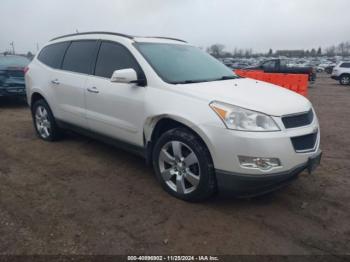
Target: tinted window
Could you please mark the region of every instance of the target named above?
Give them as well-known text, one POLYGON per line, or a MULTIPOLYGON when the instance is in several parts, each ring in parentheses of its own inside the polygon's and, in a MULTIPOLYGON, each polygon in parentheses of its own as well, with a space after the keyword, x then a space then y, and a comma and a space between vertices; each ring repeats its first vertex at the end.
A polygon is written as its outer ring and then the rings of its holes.
POLYGON ((96 45, 96 41, 73 41, 69 47, 64 58, 62 69, 64 70, 76 72, 80 73, 91 74, 92 70, 93 62, 95 55, 96 45))
POLYGON ((339 67, 346 68, 350 68, 350 62, 346 63, 341 63, 343 64, 339 67))
POLYGON ((287 67, 288 63, 288 61, 283 59, 281 60, 280 61, 280 67, 287 67))
POLYGON ((271 70, 275 69, 275 63, 277 62, 273 61, 268 61, 264 63, 263 66, 264 70, 271 70))
POLYGON ((110 78, 115 70, 125 69, 129 68, 133 68, 139 75, 141 70, 138 65, 134 58, 128 50, 123 46, 119 44, 110 42, 102 42, 98 56, 97 63, 96 61, 95 75, 103 77, 110 78))
POLYGON ((60 68, 65 51, 69 44, 69 42, 62 42, 64 43, 59 43, 47 46, 41 51, 38 57, 39 60, 45 64, 51 67, 56 68, 60 68))
POLYGON ((30 60, 25 57, 19 56, 8 55, 4 56, 0 56, 0 69, 6 67, 23 67, 27 66, 30 62, 30 60))

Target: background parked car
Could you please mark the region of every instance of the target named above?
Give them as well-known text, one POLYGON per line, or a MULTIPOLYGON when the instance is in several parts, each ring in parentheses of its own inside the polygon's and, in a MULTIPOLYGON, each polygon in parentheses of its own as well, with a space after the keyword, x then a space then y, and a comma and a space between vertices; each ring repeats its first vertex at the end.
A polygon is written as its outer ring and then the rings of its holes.
POLYGON ((0 58, 0 96, 25 96, 24 70, 30 61, 28 58, 22 56, 12 55, 1 55, 0 58))
POLYGON ((343 62, 339 63, 336 67, 335 66, 332 72, 331 78, 335 80, 338 80, 341 85, 349 85, 350 83, 350 61, 346 62, 343 62))
POLYGON ((309 81, 314 82, 316 78, 316 70, 312 67, 306 67, 288 66, 288 60, 284 59, 269 59, 271 60, 267 60, 256 66, 247 68, 247 69, 256 70, 262 70, 267 73, 278 73, 299 74, 305 74, 309 75, 309 81))
POLYGON ((335 64, 331 64, 331 65, 326 66, 324 71, 328 74, 331 74, 335 66, 335 64))

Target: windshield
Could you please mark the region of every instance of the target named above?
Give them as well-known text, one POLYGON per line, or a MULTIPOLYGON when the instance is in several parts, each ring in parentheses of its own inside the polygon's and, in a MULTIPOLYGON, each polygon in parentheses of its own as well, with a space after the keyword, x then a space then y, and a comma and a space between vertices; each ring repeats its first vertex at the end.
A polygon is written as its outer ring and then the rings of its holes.
POLYGON ((9 66, 16 67, 24 67, 28 65, 30 61, 30 60, 25 57, 19 56, 0 56, 0 67, 11 67, 9 66))
POLYGON ((237 78, 233 71, 211 56, 198 48, 192 46, 179 44, 151 43, 136 43, 135 45, 159 76, 166 82, 174 84, 182 84, 203 82, 223 80, 237 78))

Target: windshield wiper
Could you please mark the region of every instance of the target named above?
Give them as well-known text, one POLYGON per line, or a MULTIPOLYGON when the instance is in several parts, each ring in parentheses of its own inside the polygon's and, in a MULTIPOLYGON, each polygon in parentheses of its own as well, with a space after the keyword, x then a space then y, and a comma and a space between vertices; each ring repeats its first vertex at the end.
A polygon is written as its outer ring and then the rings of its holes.
POLYGON ((212 81, 225 80, 236 79, 240 77, 236 76, 232 75, 233 76, 223 76, 220 78, 214 80, 212 81))
POLYGON ((219 78, 215 79, 196 80, 187 80, 175 82, 171 82, 171 84, 190 84, 195 83, 210 82, 214 81, 227 80, 241 78, 238 76, 231 75, 233 76, 223 76, 219 78))
POLYGON ((186 84, 197 83, 204 82, 208 82, 208 80, 183 80, 185 81, 171 82, 173 84, 186 84))

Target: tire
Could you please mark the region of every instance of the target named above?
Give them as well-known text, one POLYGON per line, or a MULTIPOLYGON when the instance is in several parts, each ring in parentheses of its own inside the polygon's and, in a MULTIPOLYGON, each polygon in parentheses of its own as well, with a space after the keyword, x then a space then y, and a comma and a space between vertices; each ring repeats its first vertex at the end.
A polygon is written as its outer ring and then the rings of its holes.
POLYGON ((46 141, 56 141, 60 139, 62 134, 62 133, 59 127, 58 127, 54 117, 50 108, 46 101, 42 99, 35 101, 32 107, 32 115, 34 127, 39 138, 40 138, 46 141))
POLYGON ((350 75, 346 74, 345 75, 341 75, 339 81, 340 84, 343 85, 350 85, 350 75))
POLYGON ((186 201, 195 202, 202 201, 212 196, 216 189, 216 184, 214 168, 210 154, 207 148, 198 137, 198 136, 186 128, 176 128, 163 133, 156 143, 152 153, 153 165, 157 178, 165 191, 175 197, 186 201))

